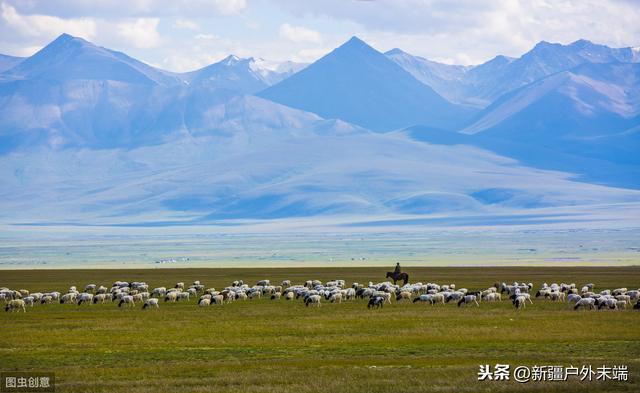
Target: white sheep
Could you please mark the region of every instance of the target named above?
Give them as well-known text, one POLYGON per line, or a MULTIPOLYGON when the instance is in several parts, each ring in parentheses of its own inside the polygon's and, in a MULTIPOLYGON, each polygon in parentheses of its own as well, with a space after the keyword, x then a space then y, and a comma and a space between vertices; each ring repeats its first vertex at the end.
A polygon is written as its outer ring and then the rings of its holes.
POLYGON ((164 299, 165 302, 176 302, 178 293, 175 291, 171 291, 173 292, 167 292, 164 299))
POLYGON ((127 305, 131 307, 135 306, 135 302, 133 296, 131 295, 127 295, 122 297, 118 305, 118 307, 120 307, 124 304, 127 305))
POLYGON ((151 294, 152 297, 161 297, 165 295, 167 291, 165 287, 157 287, 159 288, 154 288, 151 294))
POLYGON ((581 307, 592 309, 594 309, 596 300, 595 298, 582 298, 576 302, 576 305, 574 306, 574 310, 576 310, 581 307))
POLYGON ((79 296, 78 294, 77 303, 79 305, 83 304, 81 303, 86 303, 90 305, 92 304, 93 300, 93 294, 89 293, 81 293, 79 296))
POLYGON ((526 297, 522 295, 520 295, 514 297, 512 302, 516 309, 522 308, 526 308, 526 297))
POLYGON ((147 299, 146 299, 143 305, 143 309, 146 309, 152 307, 159 308, 158 299, 156 298, 149 298, 147 299))
POLYGON ((492 302, 497 301, 501 301, 501 294, 496 292, 493 292, 489 293, 484 296, 484 300, 487 301, 492 302))
POLYGON ((469 305, 467 304, 471 304, 475 303, 479 308, 479 303, 478 303, 476 295, 466 295, 462 298, 461 298, 457 304, 459 308, 462 304, 469 305))
POLYGON ((411 301, 411 292, 407 291, 402 291, 396 295, 396 301, 407 300, 411 301))
POLYGON ((549 298, 553 301, 557 301, 564 302, 565 300, 565 292, 553 292, 549 294, 549 298))
POLYGON ((61 296, 60 301, 61 304, 72 303, 70 302, 75 302, 77 297, 77 293, 73 292, 71 292, 61 296))
POLYGON ((26 309, 24 300, 20 299, 13 299, 8 302, 5 307, 5 311, 8 312, 12 312, 14 311, 19 312, 21 308, 23 310, 22 311, 26 313, 26 309))
POLYGON ((342 293, 340 292, 335 292, 329 297, 329 301, 332 303, 341 303, 342 301, 342 293))
POLYGON ((103 304, 106 302, 107 298, 108 295, 104 293, 99 293, 93 296, 93 303, 96 304, 99 302, 102 304, 103 304))
POLYGON ((321 306, 321 296, 319 295, 310 295, 306 297, 304 301, 305 302, 305 306, 309 307, 309 304, 316 304, 318 308, 319 307, 321 306))
POLYGON ((211 299, 211 304, 223 305, 224 303, 224 296, 222 295, 213 295, 211 299))

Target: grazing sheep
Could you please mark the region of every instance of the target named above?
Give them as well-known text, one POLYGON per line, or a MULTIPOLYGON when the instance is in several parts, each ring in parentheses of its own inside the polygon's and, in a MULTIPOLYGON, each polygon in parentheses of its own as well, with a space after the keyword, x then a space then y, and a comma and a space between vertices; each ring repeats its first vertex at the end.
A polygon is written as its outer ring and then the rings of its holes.
POLYGON ((96 289, 96 284, 89 284, 85 286, 84 292, 90 293, 94 293, 96 289))
POLYGON ((40 303, 43 304, 50 304, 54 302, 55 300, 52 296, 48 295, 44 295, 40 300, 40 303))
POLYGON ((93 303, 96 304, 99 302, 102 304, 103 304, 106 302, 107 298, 107 294, 103 293, 100 293, 93 296, 93 303))
POLYGON ((403 292, 399 292, 396 297, 396 301, 407 300, 411 301, 411 292, 405 291, 401 291, 403 292))
POLYGON ((332 303, 341 303, 342 301, 342 293, 340 292, 336 292, 332 294, 331 295, 328 300, 332 303))
POLYGON ((613 309, 613 310, 617 309, 617 300, 614 298, 609 298, 607 299, 602 300, 604 301, 599 302, 597 309, 599 310, 606 307, 609 309, 613 309))
POLYGON ((165 302, 176 302, 178 293, 174 291, 175 292, 167 292, 164 299, 165 302))
POLYGON ((631 297, 628 295, 618 295, 614 297, 620 301, 624 301, 628 303, 628 304, 632 304, 631 301, 631 297))
POLYGON ((291 286, 291 284, 290 280, 284 280, 281 282, 281 286, 283 287, 287 287, 291 286))
POLYGON ((25 303, 25 305, 30 305, 28 306, 33 307, 35 301, 35 297, 31 296, 27 296, 22 299, 25 303))
POLYGON ((87 303, 87 304, 91 305, 93 300, 93 294, 87 293, 82 293, 78 296, 77 300, 77 304, 80 305, 83 303, 87 303))
POLYGON ((435 295, 431 294, 423 294, 418 297, 416 297, 413 301, 413 303, 415 303, 419 301, 422 302, 427 302, 433 305, 436 302, 435 295))
POLYGON ((375 296, 370 298, 368 303, 367 306, 368 309, 375 308, 379 308, 383 307, 385 300, 383 297, 379 296, 375 296))
POLYGON ((275 292, 271 295, 270 299, 273 300, 279 300, 281 297, 281 293, 279 292, 275 292))
POLYGON ((159 288, 154 288, 151 294, 152 297, 161 297, 165 295, 167 291, 165 287, 157 287, 159 288))
POLYGON ((485 295, 484 300, 489 302, 500 301, 502 300, 501 295, 501 294, 496 292, 492 292, 485 295))
POLYGON ((125 295, 127 296, 123 296, 118 304, 118 307, 120 307, 124 304, 129 306, 131 307, 135 306, 135 304, 134 299, 132 295, 125 295))
POLYGON ((576 302, 583 298, 581 296, 577 294, 569 294, 567 297, 567 301, 570 302, 576 302))
POLYGON ((575 307, 574 305, 574 310, 576 310, 581 307, 585 307, 584 308, 588 307, 590 310, 595 308, 595 304, 596 300, 595 298, 583 298, 578 301, 577 301, 575 307))
POLYGON ((145 301, 142 308, 145 309, 152 307, 159 308, 158 299, 156 298, 149 298, 145 300, 145 301))
POLYGON ((12 312, 14 311, 19 312, 21 308, 23 310, 22 311, 26 313, 26 309, 24 300, 20 299, 13 299, 8 302, 5 307, 5 311, 7 312, 11 311, 12 312))
POLYGON ((627 305, 627 302, 623 300, 617 300, 616 303, 616 308, 619 310, 626 309, 627 305))
POLYGON ((261 298, 262 294, 262 292, 258 290, 254 291, 253 291, 248 294, 248 298, 250 299, 257 298, 261 298))
POLYGON ((287 292, 284 296, 285 300, 293 300, 295 296, 294 292, 287 292))
POLYGON ((468 305, 474 303, 479 307, 479 304, 477 300, 477 296, 475 295, 466 295, 462 298, 461 298, 457 304, 459 308, 462 304, 468 305))
POLYGON ((221 295, 215 295, 211 297, 211 304, 215 304, 222 305, 224 304, 224 297, 221 295))
POLYGON ((183 300, 189 301, 190 299, 190 293, 188 292, 178 292, 177 294, 176 301, 183 300))
POLYGON ((627 288, 616 288, 618 289, 614 289, 611 294, 614 296, 620 295, 624 295, 627 291, 627 288))
POLYGON ((531 297, 529 293, 520 293, 519 295, 515 295, 515 294, 510 296, 511 299, 514 300, 515 300, 516 297, 522 297, 530 302, 530 304, 533 304, 531 297))
POLYGON ((626 293, 625 295, 629 296, 631 300, 638 300, 640 297, 640 290, 631 290, 627 292, 626 293))
POLYGON ((309 304, 316 304, 318 308, 319 307, 321 306, 321 296, 319 295, 308 295, 304 300, 305 306, 309 307, 309 304))
POLYGON ((266 279, 265 280, 261 280, 257 282, 256 286, 261 286, 265 287, 270 285, 270 280, 266 279))
POLYGON ((524 296, 520 295, 517 296, 513 295, 512 298, 512 302, 516 309, 522 308, 526 308, 526 299, 524 296))
POLYGON ((75 293, 71 292, 73 293, 68 293, 60 297, 60 304, 64 304, 68 303, 75 302, 77 297, 77 293, 75 293))
POLYGON ((209 298, 201 298, 198 303, 198 306, 203 307, 205 307, 210 306, 211 302, 211 299, 209 298))
MULTIPOLYGON (((553 301, 557 301, 564 302, 565 300, 565 293, 563 292, 551 292, 549 295, 550 300, 553 301)), ((572 293, 571 293, 570 295, 576 295, 572 293)))

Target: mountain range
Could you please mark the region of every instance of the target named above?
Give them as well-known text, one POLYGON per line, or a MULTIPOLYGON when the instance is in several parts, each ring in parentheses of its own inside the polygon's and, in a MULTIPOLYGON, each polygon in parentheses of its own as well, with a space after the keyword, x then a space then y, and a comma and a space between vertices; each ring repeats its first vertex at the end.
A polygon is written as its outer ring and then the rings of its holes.
POLYGON ((637 48, 612 48, 582 40, 566 45, 541 42, 519 58, 500 56, 478 66, 445 65, 395 49, 383 54, 355 36, 312 64, 270 62, 263 59, 231 57, 187 74, 165 71, 80 38, 64 34, 27 59, 0 55, 0 172, 2 176, 0 219, 5 222, 160 222, 203 223, 224 220, 332 216, 471 214, 489 217, 532 209, 634 205, 640 202, 640 53, 637 48))

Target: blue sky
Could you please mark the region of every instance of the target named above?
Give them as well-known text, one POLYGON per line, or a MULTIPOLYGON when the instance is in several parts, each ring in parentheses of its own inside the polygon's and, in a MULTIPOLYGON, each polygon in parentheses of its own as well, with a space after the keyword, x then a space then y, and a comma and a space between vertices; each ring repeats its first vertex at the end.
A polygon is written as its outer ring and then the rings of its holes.
POLYGON ((411 53, 446 63, 475 64, 483 62, 499 54, 519 56, 541 40, 566 43, 582 38, 616 47, 640 45, 640 6, 637 0, 500 0, 488 1, 466 0, 137 0, 116 1, 94 0, 0 0, 0 53, 24 56, 32 54, 63 32, 82 37, 100 45, 125 52, 148 63, 174 71, 190 71, 219 60, 231 53, 245 58, 251 56, 274 60, 313 61, 356 34, 381 51, 399 47, 411 53))

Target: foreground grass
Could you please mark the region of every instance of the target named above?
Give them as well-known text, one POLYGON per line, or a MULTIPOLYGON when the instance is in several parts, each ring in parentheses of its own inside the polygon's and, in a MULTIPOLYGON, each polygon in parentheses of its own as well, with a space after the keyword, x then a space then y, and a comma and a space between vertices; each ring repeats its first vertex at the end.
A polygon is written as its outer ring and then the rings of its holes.
MULTIPOLYGON (((508 303, 482 303, 481 307, 431 306, 406 303, 389 305, 380 310, 366 310, 366 301, 326 304, 319 308, 305 308, 301 302, 271 301, 264 299, 198 309, 195 303, 161 304, 160 310, 118 309, 115 304, 80 306, 59 304, 30 308, 27 313, 1 313, 0 370, 39 370, 56 372, 57 392, 159 392, 177 390, 184 392, 300 392, 335 391, 339 392, 444 391, 458 392, 529 391, 547 392, 560 391, 621 391, 636 392, 640 390, 640 313, 632 311, 612 312, 575 312, 565 304, 540 301, 518 312, 508 303), (518 384, 513 382, 477 382, 478 364, 498 364, 523 365, 629 365, 630 382, 559 382, 518 384)), ((341 278, 349 282, 383 281, 385 268, 302 268, 298 269, 205 269, 0 271, 0 286, 38 291, 68 288, 93 283, 109 285, 116 280, 144 280, 152 286, 172 286, 178 281, 202 280, 208 287, 222 288, 235 278, 250 283, 267 277, 275 283, 288 278, 295 284, 311 278, 325 280, 341 278)), ((542 282, 594 282, 598 288, 640 287, 640 268, 417 268, 407 269, 413 281, 450 283, 471 289, 486 288, 496 281, 532 281, 537 288, 542 282)))

